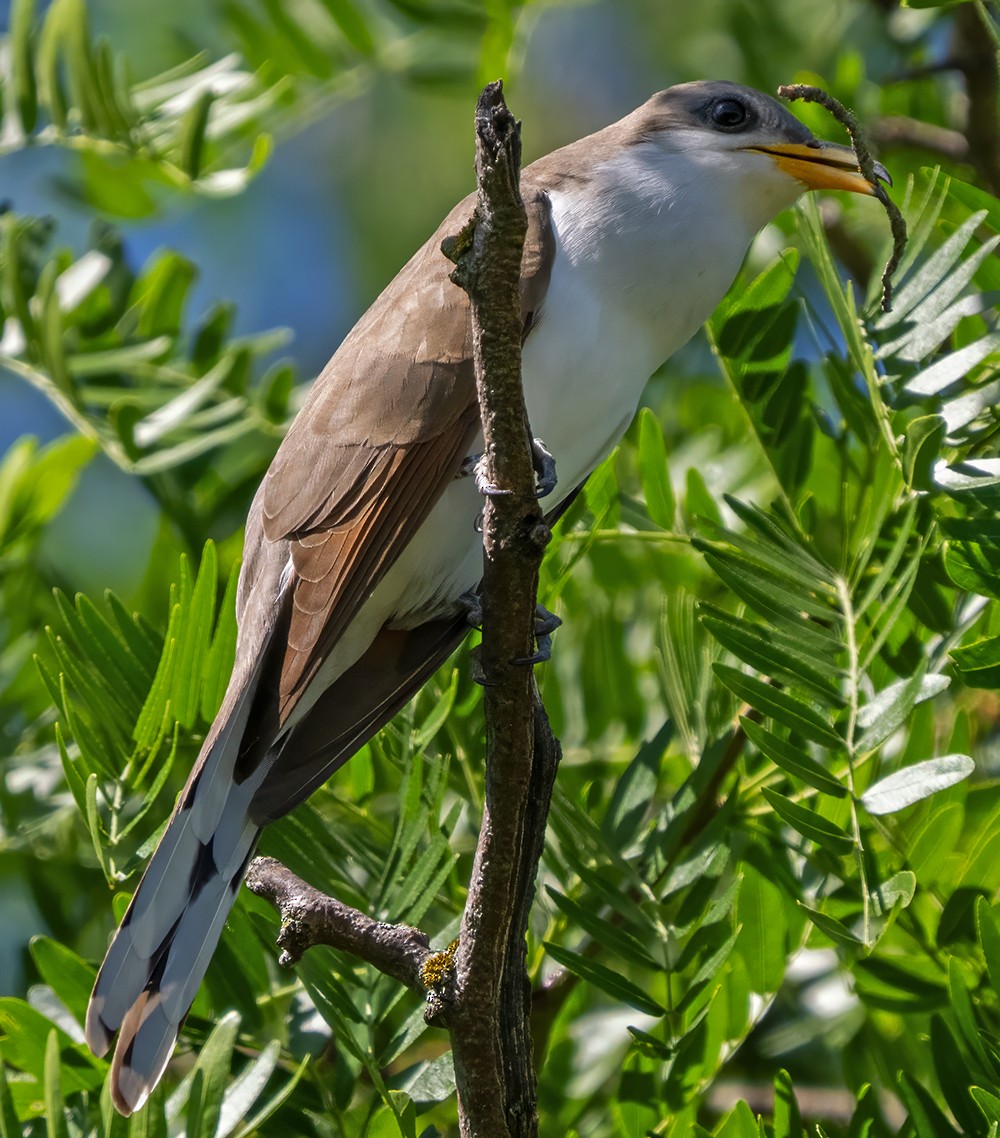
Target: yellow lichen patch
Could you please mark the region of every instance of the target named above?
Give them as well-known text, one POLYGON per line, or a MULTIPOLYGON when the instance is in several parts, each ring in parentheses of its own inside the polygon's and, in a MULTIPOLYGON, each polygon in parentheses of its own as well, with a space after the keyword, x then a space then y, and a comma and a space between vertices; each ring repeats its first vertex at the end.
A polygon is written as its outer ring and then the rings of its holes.
POLYGON ((441 986, 444 981, 449 977, 454 967, 454 957, 459 942, 455 938, 444 951, 438 952, 428 957, 421 968, 420 977, 424 987, 430 990, 441 986))

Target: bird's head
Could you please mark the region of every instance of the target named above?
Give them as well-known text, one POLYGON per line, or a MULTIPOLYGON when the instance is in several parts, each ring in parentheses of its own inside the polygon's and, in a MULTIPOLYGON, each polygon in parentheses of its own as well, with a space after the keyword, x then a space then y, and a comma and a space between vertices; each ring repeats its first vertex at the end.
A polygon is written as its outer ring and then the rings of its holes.
MULTIPOLYGON (((816 138, 811 131, 775 99, 740 84, 723 81, 706 81, 677 85, 654 95, 636 114, 634 139, 662 154, 665 163, 680 154, 722 178, 734 200, 762 197, 763 214, 772 214, 808 189, 844 190, 873 196, 877 191, 861 173, 853 149, 816 138)), ((879 180, 892 184, 888 172, 878 163, 874 169, 879 180)))

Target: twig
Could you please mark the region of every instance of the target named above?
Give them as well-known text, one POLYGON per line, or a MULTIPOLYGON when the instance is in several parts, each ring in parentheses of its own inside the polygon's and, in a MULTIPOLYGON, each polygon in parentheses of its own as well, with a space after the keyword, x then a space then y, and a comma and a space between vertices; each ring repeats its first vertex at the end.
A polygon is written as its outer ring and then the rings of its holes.
POLYGON ((872 187, 873 193, 883 205, 889 219, 893 242, 893 249, 883 271, 881 280, 882 286, 881 309, 887 313, 892 308, 892 277, 900 262, 906 245, 907 235, 905 220, 879 181, 875 171, 875 161, 869 149, 864 133, 856 116, 831 95, 816 87, 800 84, 779 86, 778 95, 791 101, 800 100, 818 103, 826 108, 847 130, 862 174, 872 187))
POLYGON ((246 878, 248 888, 274 905, 281 917, 281 929, 277 943, 282 950, 278 963, 287 968, 298 962, 306 949, 319 943, 349 952, 419 992, 425 995, 424 970, 429 960, 435 956, 425 933, 413 927, 376 921, 365 914, 322 893, 306 883, 274 858, 261 856, 253 860, 246 878))
POLYGON ((549 534, 538 505, 520 372, 520 266, 527 221, 519 191, 520 133, 496 82, 485 87, 476 111, 478 195, 474 218, 457 240, 445 242, 445 252, 457 262, 451 278, 468 292, 472 305, 474 352, 484 436, 487 480, 508 493, 487 499, 483 520, 484 550, 482 667, 487 679, 484 698, 486 725, 486 803, 455 963, 454 1003, 446 1019, 452 1036, 462 1136, 527 1138, 538 1133, 529 1026, 530 995, 525 964, 525 935, 559 751, 540 703, 530 668, 515 663, 532 655, 538 571, 549 534))

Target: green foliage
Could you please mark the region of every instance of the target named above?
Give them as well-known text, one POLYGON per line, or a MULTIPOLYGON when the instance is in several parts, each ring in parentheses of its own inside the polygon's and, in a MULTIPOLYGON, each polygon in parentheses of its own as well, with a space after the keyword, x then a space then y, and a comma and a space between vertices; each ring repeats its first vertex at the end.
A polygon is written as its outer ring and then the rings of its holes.
POLYGON ((195 188, 210 194, 238 193, 266 160, 270 141, 260 130, 262 116, 282 95, 278 85, 268 88, 231 58, 219 64, 196 58, 173 71, 142 83, 132 83, 107 39, 92 39, 85 0, 55 0, 40 17, 34 0, 15 0, 11 7, 10 52, 1 75, 3 150, 22 146, 28 141, 73 147, 84 155, 90 199, 105 209, 130 217, 148 215, 155 207, 154 190, 195 188), (242 142, 246 163, 229 169, 222 164, 229 150, 242 142))
MULTIPOLYGON (((158 253, 138 275, 129 268, 117 233, 99 227, 90 248, 76 259, 66 250, 49 251, 50 225, 40 220, 19 218, 9 212, 0 217, 0 319, 5 319, 0 364, 47 395, 83 440, 92 440, 122 469, 141 478, 174 523, 191 536, 192 552, 199 550, 213 520, 242 501, 275 447, 288 414, 292 374, 287 364, 273 364, 259 377, 254 368, 286 340, 282 331, 241 338, 232 337, 233 306, 219 303, 190 330, 185 307, 195 278, 194 266, 173 252, 158 253)), ((63 500, 54 485, 49 492, 54 505, 63 500)))

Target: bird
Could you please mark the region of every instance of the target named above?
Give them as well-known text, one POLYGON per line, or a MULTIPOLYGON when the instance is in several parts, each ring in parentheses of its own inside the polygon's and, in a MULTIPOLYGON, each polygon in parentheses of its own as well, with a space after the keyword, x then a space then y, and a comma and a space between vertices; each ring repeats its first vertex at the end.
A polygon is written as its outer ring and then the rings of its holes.
MULTIPOLYGON (((458 645, 470 627, 464 605, 482 577, 481 494, 468 472, 483 444, 474 376, 469 299, 450 279, 441 239, 459 232, 473 211, 473 194, 457 205, 363 315, 320 374, 279 448, 249 509, 236 603, 238 632, 234 668, 220 709, 99 971, 86 1016, 85 1036, 95 1055, 105 1055, 117 1033, 111 1084, 113 1104, 125 1116, 140 1108, 162 1076, 264 826, 301 803, 395 714, 458 645)), ((693 336, 729 289, 756 234, 808 189, 875 193, 850 148, 820 140, 774 98, 730 81, 698 81, 663 89, 619 121, 536 160, 520 176, 528 227, 521 269, 522 374, 529 425, 555 458, 559 481, 541 486, 545 516, 555 518, 628 428, 648 377, 693 336)))

